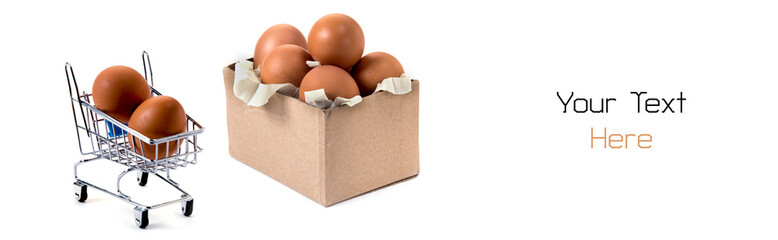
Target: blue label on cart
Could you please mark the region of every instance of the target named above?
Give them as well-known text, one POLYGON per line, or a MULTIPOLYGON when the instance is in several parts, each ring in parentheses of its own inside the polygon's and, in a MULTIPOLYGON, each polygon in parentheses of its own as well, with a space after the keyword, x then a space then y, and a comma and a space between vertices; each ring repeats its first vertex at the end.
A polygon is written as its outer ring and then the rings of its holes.
MULTIPOLYGON (((108 136, 113 138, 114 137, 120 137, 125 135, 125 131, 120 128, 122 127, 115 125, 109 121, 106 121, 107 126, 108 130, 108 136)), ((123 125, 127 126, 127 124, 125 124, 123 125)))

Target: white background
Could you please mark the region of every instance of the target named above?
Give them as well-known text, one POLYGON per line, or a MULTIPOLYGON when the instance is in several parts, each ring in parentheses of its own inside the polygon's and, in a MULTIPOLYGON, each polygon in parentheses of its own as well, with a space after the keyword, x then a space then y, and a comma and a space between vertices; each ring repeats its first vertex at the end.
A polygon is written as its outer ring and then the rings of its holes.
MULTIPOLYGON (((581 1, 426 3, 421 1, 345 2, 252 1, 208 3, 141 1, 131 3, 10 1, 0 6, 0 66, 2 70, 2 183, 0 234, 17 238, 60 237, 94 239, 152 237, 328 238, 420 238, 640 239, 778 239, 778 166, 774 152, 776 142, 775 83, 778 76, 778 6, 772 1, 581 1), (359 22, 366 36, 366 52, 385 51, 397 56, 410 76, 421 80, 420 146, 422 171, 417 178, 325 208, 228 156, 222 67, 252 55, 255 42, 266 28, 278 23, 290 23, 306 34, 318 18, 332 12, 346 13, 359 22), (193 217, 182 217, 177 206, 150 211, 151 225, 144 231, 134 225, 131 206, 92 189, 86 203, 75 202, 72 191, 72 164, 79 159, 63 69, 66 60, 72 63, 82 88, 88 88, 99 71, 111 65, 127 65, 142 71, 140 53, 145 49, 151 54, 157 88, 181 101, 187 112, 207 128, 200 141, 205 149, 197 165, 174 171, 172 176, 196 198, 193 217), (652 149, 589 149, 589 128, 617 133, 652 133, 654 140, 652 149), (629 91, 646 91, 654 97, 675 98, 681 90, 686 98, 683 114, 637 114, 634 96, 629 91), (617 97, 608 114, 563 114, 556 91, 588 98, 617 97)), ((121 167, 108 162, 82 174, 109 187, 121 167)), ((163 184, 151 181, 150 188, 163 184)))

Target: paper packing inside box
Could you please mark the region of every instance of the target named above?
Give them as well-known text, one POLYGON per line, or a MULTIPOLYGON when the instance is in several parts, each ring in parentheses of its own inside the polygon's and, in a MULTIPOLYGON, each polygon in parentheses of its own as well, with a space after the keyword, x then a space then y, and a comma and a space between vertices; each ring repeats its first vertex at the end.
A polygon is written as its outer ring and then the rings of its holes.
MULTIPOLYGON (((259 74, 261 66, 257 69, 253 69, 253 62, 249 60, 241 60, 235 64, 235 76, 233 90, 235 96, 250 106, 261 106, 265 105, 270 97, 277 92, 289 96, 296 97, 300 94, 305 94, 307 103, 319 108, 324 109, 346 105, 350 107, 355 105, 362 101, 362 97, 358 95, 350 98, 337 97, 333 100, 328 99, 323 89, 318 89, 299 94, 299 89, 290 83, 278 84, 262 84, 259 74)), ((411 79, 403 73, 400 77, 392 77, 385 79, 377 85, 375 92, 386 91, 395 94, 405 94, 411 91, 411 79)), ((318 62, 314 61, 308 61, 307 64, 312 67, 316 67, 322 65, 318 62)))
POLYGON ((258 75, 253 68, 253 61, 241 60, 235 64, 235 79, 233 89, 235 96, 240 99, 248 105, 253 106, 261 106, 265 105, 270 97, 276 92, 278 92, 290 96, 297 96, 298 88, 289 83, 281 84, 262 84, 258 75))

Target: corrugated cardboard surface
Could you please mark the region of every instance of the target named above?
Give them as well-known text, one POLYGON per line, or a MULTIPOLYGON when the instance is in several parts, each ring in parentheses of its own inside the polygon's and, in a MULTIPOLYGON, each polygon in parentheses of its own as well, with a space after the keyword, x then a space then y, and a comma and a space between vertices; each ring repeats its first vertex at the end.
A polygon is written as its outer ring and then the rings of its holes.
POLYGON ((324 206, 328 206, 398 181, 417 175, 419 170, 418 120, 419 102, 419 81, 413 81, 411 93, 402 95, 380 92, 364 98, 362 102, 352 107, 343 106, 327 110, 321 110, 291 97, 275 93, 266 105, 259 107, 249 106, 234 96, 232 89, 234 78, 234 64, 224 68, 224 74, 230 154, 238 160, 299 192, 324 206))

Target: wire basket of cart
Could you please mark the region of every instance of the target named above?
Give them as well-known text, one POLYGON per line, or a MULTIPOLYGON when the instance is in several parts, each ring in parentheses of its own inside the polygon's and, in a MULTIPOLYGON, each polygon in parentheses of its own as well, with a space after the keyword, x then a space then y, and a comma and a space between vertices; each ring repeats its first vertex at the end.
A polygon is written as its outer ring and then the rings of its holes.
MULTIPOLYGON (((198 137, 204 130, 202 126, 187 114, 186 119, 186 130, 178 134, 161 138, 152 139, 134 130, 98 109, 92 102, 92 94, 85 91, 80 91, 71 64, 65 63, 65 70, 79 150, 86 158, 76 162, 74 166, 75 188, 75 197, 80 202, 84 202, 88 198, 87 189, 92 188, 116 197, 134 206, 135 220, 137 226, 144 228, 149 224, 148 211, 161 207, 181 203, 182 212, 186 217, 192 214, 194 200, 191 195, 179 187, 179 184, 171 179, 169 171, 195 164, 198 160, 198 154, 203 150, 198 143, 198 137), (121 190, 120 183, 123 177, 134 170, 137 174, 137 181, 140 186, 145 186, 150 175, 156 176, 180 192, 182 197, 156 204, 143 204, 135 201, 121 190), (95 185, 79 177, 78 170, 80 165, 100 159, 112 161, 128 168, 119 173, 116 179, 116 190, 112 191, 108 188, 95 185), (145 154, 151 151, 158 154, 145 154)), ((149 83, 152 96, 158 96, 163 95, 154 88, 153 74, 148 54, 144 51, 142 55, 144 70, 144 76, 149 83)))

